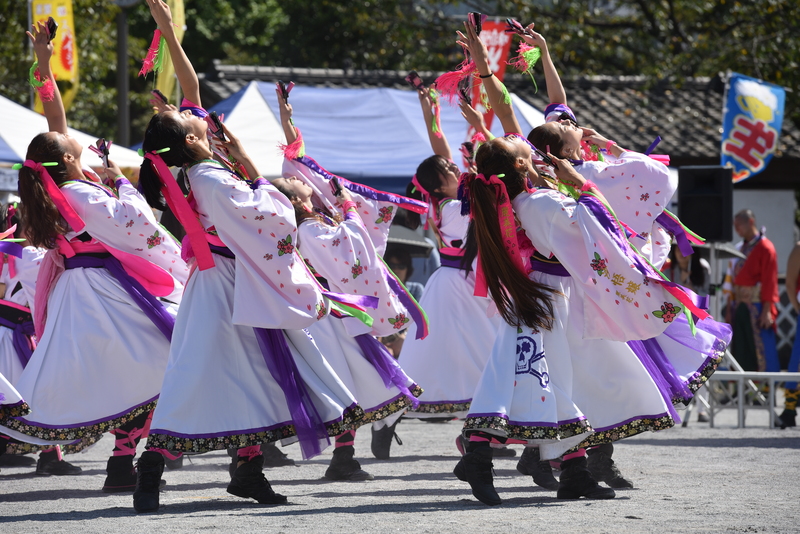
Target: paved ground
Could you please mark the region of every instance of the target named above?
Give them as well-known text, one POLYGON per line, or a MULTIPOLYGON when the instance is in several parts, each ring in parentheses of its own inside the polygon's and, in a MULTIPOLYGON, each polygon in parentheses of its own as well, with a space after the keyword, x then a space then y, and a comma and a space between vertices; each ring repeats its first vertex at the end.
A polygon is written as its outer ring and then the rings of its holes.
MULTIPOLYGON (((83 474, 73 477, 36 477, 31 467, 3 468, 0 474, 0 533, 59 532, 101 533, 188 532, 396 532, 413 533, 466 532, 800 532, 800 430, 767 429, 766 411, 750 411, 745 429, 735 429, 735 411, 725 410, 717 419, 716 429, 693 421, 688 427, 634 437, 618 444, 615 457, 624 474, 634 481, 637 489, 618 491, 615 501, 558 501, 553 493, 537 487, 515 471, 516 459, 495 459, 496 485, 504 505, 488 508, 472 497, 468 486, 451 475, 459 455, 453 443, 460 423, 433 424, 403 420, 397 429, 405 445, 394 445, 392 461, 376 461, 369 452, 370 428, 359 431, 356 447, 364 468, 375 475, 374 482, 336 483, 321 479, 331 457, 331 448, 319 458, 287 467, 265 471, 275 488, 289 497, 289 505, 268 508, 226 494, 228 456, 219 452, 194 457, 182 470, 165 472, 168 485, 161 495, 162 509, 156 514, 138 516, 133 512, 131 495, 106 495, 99 491, 104 481, 106 460, 113 444, 108 437, 87 452, 67 458, 83 468, 83 474)), ((284 449, 294 459, 301 458, 297 445, 284 449)))

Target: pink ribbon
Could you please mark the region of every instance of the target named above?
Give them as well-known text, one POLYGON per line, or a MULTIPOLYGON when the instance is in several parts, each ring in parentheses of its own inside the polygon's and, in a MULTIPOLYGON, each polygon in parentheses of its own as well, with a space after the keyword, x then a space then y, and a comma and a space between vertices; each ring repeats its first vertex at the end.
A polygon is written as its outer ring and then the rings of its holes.
MULTIPOLYGON (((478 174, 474 180, 483 182, 494 187, 497 201, 498 220, 501 228, 501 238, 506 251, 516 268, 526 273, 519 246, 513 209, 504 183, 494 174, 488 179, 482 174, 478 174)), ((481 261, 477 261, 476 284, 474 294, 476 296, 486 297, 488 293, 488 287, 482 267, 481 261)))
POLYGON ((23 165, 32 169, 38 172, 46 191, 53 201, 62 216, 74 231, 78 233, 85 228, 85 224, 66 199, 58 186, 52 178, 46 168, 41 163, 30 160, 26 160, 23 165))
POLYGON ((187 201, 176 181, 174 180, 168 166, 158 154, 146 153, 144 157, 150 160, 158 177, 162 184, 161 191, 168 205, 185 229, 197 262, 198 269, 203 270, 213 268, 215 264, 212 253, 206 239, 206 233, 196 214, 187 201))

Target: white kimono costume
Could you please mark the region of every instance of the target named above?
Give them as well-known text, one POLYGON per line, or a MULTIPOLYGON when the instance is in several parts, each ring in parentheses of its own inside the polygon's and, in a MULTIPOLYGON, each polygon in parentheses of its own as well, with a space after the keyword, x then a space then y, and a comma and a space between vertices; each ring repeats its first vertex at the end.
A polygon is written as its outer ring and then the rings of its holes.
MULTIPOLYGON (((34 302, 35 286, 38 270, 46 250, 29 246, 23 248, 21 258, 8 257, 3 265, 0 281, 5 284, 5 291, 4 300, 22 306, 31 308, 34 302), (15 276, 11 277, 12 269, 15 276), (14 269, 10 267, 13 261, 14 269)), ((23 364, 14 345, 13 330, 0 325, 0 374, 4 375, 7 380, 13 384, 17 381, 24 368, 23 364)))
MULTIPOLYGON (((486 316, 491 300, 474 296, 475 270, 467 272, 460 268, 460 259, 443 257, 442 266, 433 273, 426 285, 420 303, 429 316, 430 334, 424 339, 415 339, 415 326, 410 329, 400 357, 400 362, 409 375, 419 377, 423 391, 419 407, 406 413, 406 417, 419 418, 450 416, 463 418, 467 414, 474 391, 490 355, 501 319, 496 315, 486 316)), ((446 247, 460 248, 466 237, 469 217, 461 215, 461 203, 450 198, 441 205, 440 234, 446 247)))
POLYGON ((297 233, 294 210, 288 199, 265 181, 255 182, 255 190, 215 162, 201 161, 186 172, 200 222, 207 232, 215 233, 234 258, 214 254, 214 268, 194 271, 188 282, 176 324, 161 396, 152 420, 148 448, 197 453, 219 449, 240 448, 283 439, 285 444, 297 440, 296 406, 290 405, 284 390, 270 367, 280 355, 262 351, 255 329, 274 329, 290 352, 293 379, 300 383, 324 427, 321 442, 354 426, 363 414, 353 396, 335 374, 311 337, 303 330, 327 314, 328 302, 323 299, 320 288, 296 252, 297 233))
POLYGON ((476 390, 464 428, 527 441, 529 445, 539 445, 542 459, 555 458, 584 441, 594 429, 615 429, 616 439, 644 431, 668 428, 674 424, 670 406, 647 371, 624 342, 633 339, 649 339, 662 333, 677 316, 682 306, 658 281, 657 273, 635 256, 616 222, 599 201, 590 195, 583 195, 576 201, 556 191, 541 189, 517 196, 513 202, 515 213, 538 252, 546 257, 555 255, 571 276, 557 276, 539 271, 532 274, 532 278, 563 293, 553 296, 554 324, 550 331, 539 332, 502 323, 488 364, 476 390))
MULTIPOLYGON (((159 394, 169 351, 169 341, 107 268, 81 267, 63 269, 65 261, 60 249, 48 251, 40 268, 37 297, 46 300, 46 322, 36 350, 15 386, 28 403, 36 408, 30 416, 6 420, 2 431, 19 440, 37 444, 74 443, 77 450, 137 416, 153 409, 159 394), (43 274, 55 274, 48 295, 43 295, 43 274)), ((137 267, 125 270, 135 278, 148 270, 159 282, 160 295, 177 306, 188 272, 177 242, 158 224, 145 200, 127 180, 119 179, 116 192, 97 183, 83 180, 67 182, 60 187, 65 198, 86 226, 81 232, 70 231, 64 236, 80 257, 82 248, 94 251, 110 251, 137 267)), ((166 309, 173 315, 175 305, 166 309)))

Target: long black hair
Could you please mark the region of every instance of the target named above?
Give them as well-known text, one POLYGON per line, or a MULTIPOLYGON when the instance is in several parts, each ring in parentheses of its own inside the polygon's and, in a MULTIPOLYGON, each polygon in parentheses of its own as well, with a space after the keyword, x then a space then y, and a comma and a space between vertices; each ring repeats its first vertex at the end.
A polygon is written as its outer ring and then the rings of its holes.
MULTIPOLYGON (((446 158, 438 155, 434 155, 423 160, 418 167, 416 171, 416 178, 420 185, 427 191, 429 195, 435 199, 440 200, 446 197, 442 194, 434 191, 442 187, 442 176, 448 171, 450 164, 446 158)), ((411 229, 415 229, 419 227, 421 223, 420 214, 409 211, 406 216, 406 226, 411 229)), ((413 182, 408 184, 405 196, 419 200, 423 200, 423 196, 413 182)))
MULTIPOLYGON (((151 119, 146 130, 142 148, 146 152, 151 152, 169 148, 169 150, 159 154, 167 165, 178 167, 192 163, 198 159, 198 155, 194 151, 186 142, 186 137, 190 132, 178 121, 166 112, 155 114, 151 119)), ((146 158, 141 165, 139 176, 139 188, 150 206, 163 211, 168 209, 161 193, 161 182, 150 161, 146 158)))

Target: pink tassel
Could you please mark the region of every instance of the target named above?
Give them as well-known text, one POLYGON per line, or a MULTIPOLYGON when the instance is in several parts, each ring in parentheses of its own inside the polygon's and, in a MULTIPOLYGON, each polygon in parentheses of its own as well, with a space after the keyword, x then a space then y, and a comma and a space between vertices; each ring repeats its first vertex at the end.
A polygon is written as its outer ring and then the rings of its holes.
POLYGON ((670 156, 668 155, 656 154, 649 154, 650 158, 660 162, 668 166, 670 162, 670 156))
POLYGON ((156 58, 158 54, 161 37, 161 30, 156 29, 146 56, 143 60, 143 64, 139 74, 139 76, 145 76, 154 69, 156 58))
MULTIPOLYGON (((55 97, 55 89, 53 81, 51 78, 47 78, 43 81, 43 85, 37 89, 37 90, 42 101, 53 101, 55 97)), ((38 70, 37 72, 37 79, 38 77, 38 70)))
POLYGON ((473 60, 469 59, 461 63, 457 70, 445 73, 438 77, 435 82, 437 91, 453 106, 459 97, 459 92, 458 87, 460 82, 469 76, 477 74, 477 69, 473 60))
POLYGON ((285 158, 292 160, 302 158, 305 154, 304 141, 300 129, 295 127, 297 137, 295 141, 289 144, 278 144, 285 158))

